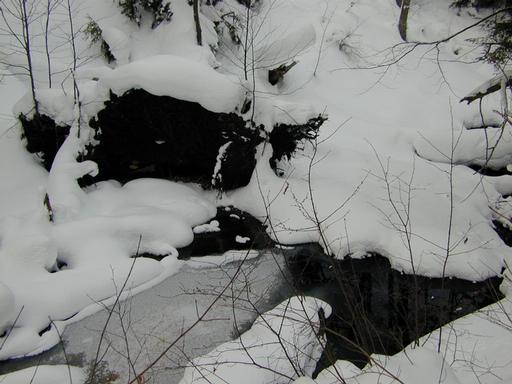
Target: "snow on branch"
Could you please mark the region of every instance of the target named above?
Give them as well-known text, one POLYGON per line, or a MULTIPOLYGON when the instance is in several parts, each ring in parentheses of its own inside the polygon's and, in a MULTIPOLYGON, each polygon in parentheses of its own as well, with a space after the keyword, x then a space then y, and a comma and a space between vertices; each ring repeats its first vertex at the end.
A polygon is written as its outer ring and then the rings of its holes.
POLYGON ((503 73, 492 78, 482 84, 477 88, 472 91, 459 101, 461 102, 465 101, 469 104, 474 101, 482 98, 489 94, 499 91, 502 87, 503 82, 507 86, 512 85, 512 70, 507 70, 502 72, 503 73))

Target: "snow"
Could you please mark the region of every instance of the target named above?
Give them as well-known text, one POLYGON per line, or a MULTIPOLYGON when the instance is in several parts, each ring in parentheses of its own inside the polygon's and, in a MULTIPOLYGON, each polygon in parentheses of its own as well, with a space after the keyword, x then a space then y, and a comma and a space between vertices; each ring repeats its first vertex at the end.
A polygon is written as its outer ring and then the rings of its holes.
POLYGON ((232 143, 232 141, 228 141, 228 142, 224 144, 219 148, 213 173, 211 183, 214 186, 218 185, 222 186, 222 163, 225 159, 227 150, 232 143))
POLYGON ((96 176, 98 172, 97 164, 91 161, 85 161, 79 162, 76 160, 83 148, 80 144, 80 127, 77 119, 71 128, 68 136, 59 149, 52 164, 48 177, 47 192, 53 216, 57 222, 66 221, 75 217, 79 214, 81 206, 86 198, 86 194, 80 187, 77 180, 85 175, 96 176))
POLYGON ((485 97, 486 94, 492 90, 490 89, 497 87, 499 91, 499 89, 503 89, 502 83, 504 82, 506 83, 512 74, 512 70, 504 70, 503 73, 496 76, 486 81, 482 84, 464 96, 463 100, 467 100, 468 104, 472 101, 466 99, 485 97))
MULTIPOLYGON (((188 245, 193 239, 193 227, 213 217, 217 211, 214 206, 202 198, 197 191, 189 187, 168 181, 147 179, 136 180, 123 186, 109 182, 100 183, 86 191, 79 189, 75 179, 87 165, 74 162, 72 154, 75 149, 72 144, 78 140, 71 134, 60 150, 48 179, 48 193, 54 209, 55 224, 49 223, 41 198, 39 210, 30 218, 5 218, 2 223, 5 227, 0 252, 0 280, 11 290, 15 300, 15 306, 10 305, 9 319, 21 312, 19 319, 0 351, 0 358, 36 353, 49 348, 59 342, 55 327, 39 337, 38 332, 48 326, 49 318, 58 323, 72 317, 80 318, 79 312, 96 303, 118 294, 118 290, 125 282, 130 291, 148 283, 155 283, 177 272, 180 266, 168 259, 175 260, 178 254, 176 248, 188 245), (147 258, 129 259, 136 254, 145 252, 168 256, 160 262, 147 258), (54 273, 48 272, 56 262, 57 256, 69 266, 64 270, 54 273)), ((96 304, 96 311, 102 306, 96 304)))
POLYGON ((82 369, 75 367, 69 367, 65 365, 56 366, 48 365, 42 365, 40 366, 27 368, 22 370, 5 375, 0 375, 0 382, 4 384, 19 384, 23 383, 42 384, 67 384, 71 383, 80 384, 84 383, 86 378, 82 369))
MULTIPOLYGON (((248 186, 228 194, 227 201, 263 219, 270 212, 275 231, 269 231, 279 242, 287 244, 321 240, 313 219, 312 198, 327 244, 321 244, 332 254, 341 258, 349 252, 361 255, 373 250, 389 258, 393 268, 409 273, 413 271, 429 276, 449 275, 478 280, 500 273, 504 261, 510 257, 510 251, 488 225, 493 215, 490 207, 500 198, 491 181, 464 167, 453 169, 453 192, 450 196, 449 159, 452 128, 455 136, 453 160, 455 164, 485 163, 485 137, 482 131, 462 131, 463 120, 467 120, 469 106, 450 101, 451 91, 464 93, 469 77, 482 78, 489 73, 483 65, 470 68, 450 62, 441 64, 449 86, 444 86, 437 64, 430 58, 428 49, 417 48, 396 67, 391 67, 383 75, 380 70, 358 69, 339 61, 346 55, 333 43, 320 47, 318 40, 315 48, 298 55, 299 64, 286 75, 280 89, 274 90, 263 82, 259 84, 262 102, 256 104, 255 116, 262 121, 301 109, 299 105, 310 104, 313 111, 325 110, 329 118, 322 128, 311 177, 312 197, 308 185, 308 169, 313 148, 308 144, 286 170, 285 178, 277 179, 268 164, 269 148, 260 148, 257 168, 248 186), (407 243, 400 220, 409 217, 411 242, 407 243), (448 256, 446 250, 448 226, 452 229, 448 256), (313 75, 319 52, 322 47, 318 73, 313 75), (384 178, 388 176, 389 192, 384 178)), ((344 24, 356 26, 361 49, 376 54, 363 67, 375 65, 386 58, 379 47, 391 46, 399 40, 395 24, 384 20, 396 20, 398 9, 389 2, 376 5, 365 1, 336 5, 334 1, 321 8, 303 0, 293 4, 281 3, 271 10, 272 18, 262 26, 263 31, 277 29, 271 38, 280 39, 275 20, 293 20, 295 29, 314 20, 325 20, 317 33, 317 41, 325 28, 327 36, 344 24)), ((431 12, 448 24, 449 33, 468 21, 461 17, 454 17, 446 5, 435 4, 416 5, 411 31, 434 21, 431 12)), ((491 166, 510 163, 510 136, 508 131, 494 153, 491 166)), ((411 32, 411 38, 426 41, 445 35, 431 29, 424 37, 411 32)), ((451 58, 455 54, 442 45, 441 54, 451 58)), ((496 141, 500 132, 489 132, 490 145, 496 141)), ((466 50, 468 43, 461 38, 455 42, 466 50)), ((302 113, 298 122, 305 122, 306 113, 302 113)), ((489 110, 500 108, 496 102, 489 110)), ((282 29, 291 28, 288 23, 282 29)))
MULTIPOLYGON (((20 317, 8 338, 0 338, 0 359, 41 352, 58 343, 58 329, 102 307, 98 302, 110 304, 126 281, 125 298, 179 272, 184 263, 177 261, 177 249, 190 243, 195 233, 215 230, 215 204, 231 204, 262 219, 270 217, 270 234, 280 243, 320 242, 326 251, 339 258, 377 252, 388 258, 395 269, 430 276, 455 276, 472 280, 498 275, 511 260, 511 251, 494 232, 491 221, 512 214, 510 200, 500 196, 512 192, 512 176, 492 178, 475 173, 465 165, 476 164, 497 168, 512 165, 512 144, 510 123, 502 129, 470 129, 501 124, 502 94, 487 95, 481 103, 458 103, 464 95, 473 95, 503 81, 487 63, 464 64, 479 56, 469 39, 482 34, 475 28, 432 51, 431 46, 418 46, 395 65, 388 65, 411 47, 401 43, 396 26, 399 10, 394 0, 315 0, 261 1, 249 21, 254 34, 249 56, 257 61, 244 69, 243 49, 217 37, 213 26, 226 12, 233 12, 244 26, 246 9, 235 0, 224 0, 216 8, 204 5, 201 17, 205 44, 196 45, 192 11, 186 0, 172 1, 173 20, 153 30, 144 23, 139 29, 121 15, 114 2, 86 0, 75 11, 79 26, 90 16, 98 22, 117 62, 111 69, 81 35, 76 41, 84 59, 77 74, 81 95, 83 122, 101 110, 110 90, 119 95, 133 87, 197 103, 214 112, 234 112, 253 91, 254 122, 264 124, 268 132, 277 123, 301 123, 323 111, 329 118, 322 128, 317 149, 307 143, 285 168, 285 176, 279 179, 270 168, 271 146, 259 146, 257 167, 247 187, 225 193, 220 200, 196 187, 162 180, 141 179, 124 185, 112 180, 81 190, 75 179, 97 170, 94 163, 76 161, 77 154, 90 139, 86 123, 79 141, 70 75, 70 53, 61 30, 55 27, 51 47, 55 53, 53 87, 48 89, 42 36, 35 35, 34 59, 41 112, 73 128, 48 175, 25 150, 13 115, 33 113, 25 76, 2 78, 0 113, 0 262, 0 329, 9 328, 19 313, 20 317), (275 88, 267 84, 267 69, 292 60, 298 63, 275 88), (161 262, 146 258, 130 259, 139 251, 165 256, 161 262), (42 201, 48 193, 55 221, 50 223, 42 201), (68 266, 52 274, 58 261, 68 266), (53 319, 50 331, 40 334, 53 319)), ((486 316, 476 314, 453 323, 449 331, 460 334, 456 348, 443 338, 444 357, 436 352, 434 335, 422 348, 411 348, 393 357, 374 357, 404 381, 438 381, 442 366, 444 383, 473 382, 477 366, 480 382, 491 383, 511 378, 507 350, 512 342, 508 328, 498 326, 509 309, 508 299, 490 308, 486 316)), ((273 325, 283 312, 283 305, 259 319, 248 333, 197 360, 198 368, 188 367, 184 383, 205 381, 198 370, 214 381, 220 376, 238 383, 240 377, 265 382, 295 378, 286 359, 265 359, 274 351, 274 334, 261 326, 267 315, 273 325), (241 342, 253 343, 257 358, 291 377, 277 379, 271 371, 246 364, 248 356, 240 352, 241 342), (216 358, 216 372, 212 375, 210 363, 216 358), (230 370, 228 362, 234 359, 240 363, 230 370)), ((458 14, 443 0, 421 1, 411 6, 408 34, 411 40, 427 42, 442 38, 474 22, 466 12, 458 14)), ((319 346, 310 329, 297 336, 299 321, 294 317, 285 320, 290 330, 283 335, 300 349, 316 356, 319 346)), ((344 361, 336 363, 340 371, 355 376, 347 382, 389 381, 376 366, 358 370, 344 361)), ((258 253, 232 252, 191 261, 186 265, 202 268, 256 257, 258 253)), ((298 355, 301 374, 310 373, 313 359, 298 355)), ((325 305, 306 298, 307 313, 314 317, 312 307, 325 305)), ((64 25, 64 12, 56 12, 55 26, 64 25)), ((22 57, 12 54, 5 59, 12 64, 23 62, 22 57)), ((332 382, 327 371, 316 382, 332 382)), ((222 154, 220 150, 214 177, 220 169, 222 154)), ((1 37, 2 46, 7 47, 6 36, 1 37)))
MULTIPOLYGON (((335 365, 322 371, 314 381, 304 376, 293 383, 298 384, 314 383, 319 384, 331 384, 339 381, 340 375, 348 384, 357 383, 396 383, 395 377, 406 383, 412 382, 420 384, 438 382, 448 384, 471 383, 475 382, 489 384, 508 382, 512 377, 510 370, 510 357, 508 351, 512 337, 510 330, 510 321, 507 314, 512 310, 510 299, 504 299, 477 312, 454 321, 444 327, 442 333, 437 330, 419 340, 419 346, 412 344, 393 356, 372 355, 372 364, 360 369, 348 362, 339 360, 335 365)), ((508 287, 510 283, 504 283, 508 287)))
POLYGON ((311 297, 299 297, 295 296, 282 303, 272 310, 259 316, 249 330, 236 339, 221 345, 209 353, 199 358, 194 359, 186 369, 180 384, 205 383, 223 383, 238 382, 242 376, 247 384, 287 383, 300 372, 311 375, 320 356, 324 341, 322 337, 317 335, 320 326, 318 311, 323 310, 327 318, 330 314, 331 309, 328 304, 311 297))
POLYGON ((212 220, 211 222, 204 224, 199 225, 193 228, 193 232, 196 234, 204 233, 209 232, 218 232, 221 230, 219 226, 219 222, 216 220, 212 220))
POLYGON ((14 304, 14 296, 11 290, 4 284, 0 282, 0 333, 4 334, 3 333, 8 330, 9 326, 12 326, 14 319, 13 320, 14 304))
POLYGON ((314 27, 311 25, 305 25, 290 31, 285 35, 269 43, 262 42, 262 46, 254 51, 254 58, 258 68, 268 68, 275 67, 294 58, 305 51, 315 43, 316 39, 316 33, 314 27))
POLYGON ((109 46, 110 51, 115 58, 117 64, 121 65, 129 63, 130 55, 129 45, 130 41, 129 36, 121 30, 117 28, 106 25, 106 26, 101 27, 102 32, 101 35, 106 44, 109 46))
POLYGON ((334 367, 326 369, 319 374, 315 381, 309 381, 305 378, 295 381, 294 384, 304 384, 314 382, 318 384, 330 384, 338 381, 341 376, 347 384, 368 384, 372 383, 387 384, 396 383, 398 377, 400 381, 407 383, 412 382, 420 384, 434 383, 453 384, 460 384, 465 382, 459 380, 453 370, 443 359, 442 355, 429 348, 419 348, 407 347, 404 351, 394 356, 390 357, 374 355, 372 358, 373 363, 361 370, 349 363, 348 364, 341 361, 337 362, 334 367))
POLYGON ((235 240, 237 243, 244 244, 250 241, 251 239, 249 237, 245 237, 243 236, 237 235, 235 239, 235 240))
POLYGON ((221 74, 207 65, 174 55, 158 55, 120 66, 100 78, 100 84, 104 87, 110 89, 115 93, 120 95, 131 88, 141 88, 157 96, 169 96, 183 100, 200 103, 204 108, 214 112, 232 112, 243 100, 243 90, 237 78, 221 74))

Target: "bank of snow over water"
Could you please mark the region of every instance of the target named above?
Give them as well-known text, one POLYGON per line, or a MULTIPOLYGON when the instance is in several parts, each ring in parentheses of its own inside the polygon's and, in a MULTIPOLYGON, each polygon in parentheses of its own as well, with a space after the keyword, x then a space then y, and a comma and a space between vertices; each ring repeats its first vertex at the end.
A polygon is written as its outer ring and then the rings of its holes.
POLYGON ((14 298, 14 305, 10 304, 9 321, 2 318, 3 326, 12 325, 16 314, 20 315, 11 333, 1 339, 5 343, 0 351, 0 358, 38 353, 58 343, 58 334, 55 326, 62 328, 64 324, 60 322, 74 316, 86 307, 117 294, 124 284, 130 293, 143 285, 150 286, 179 270, 176 248, 188 245, 193 239, 193 227, 206 221, 215 215, 216 208, 191 188, 168 181, 148 179, 135 181, 122 187, 116 183, 100 183, 83 195, 82 204, 73 216, 68 215, 62 220, 50 225, 43 210, 28 217, 3 219, 4 230, 0 252, 0 276, 3 291, 9 291, 14 298), (167 256, 161 262, 146 258, 130 259, 137 253, 147 252, 167 256), (50 320, 55 322, 48 332, 38 334, 49 326, 50 320))
MULTIPOLYGON (((480 163, 485 159, 486 137, 482 130, 465 130, 465 126, 474 120, 475 107, 457 102, 492 74, 492 68, 483 63, 469 65, 458 62, 458 55, 475 55, 474 48, 466 39, 482 33, 476 29, 439 47, 439 55, 428 47, 402 44, 396 25, 400 10, 393 1, 315 2, 298 0, 263 6, 262 15, 270 14, 261 27, 277 43, 287 30, 315 22, 316 38, 314 49, 304 50, 295 58, 298 62, 278 86, 273 87, 262 81, 258 84, 261 95, 254 116, 262 121, 278 122, 284 108, 294 120, 305 121, 299 105, 308 105, 318 112, 324 111, 329 119, 321 128, 317 147, 307 144, 289 164, 281 163, 286 176, 278 179, 268 165, 269 146, 259 148, 260 160, 249 186, 229 194, 228 201, 258 217, 271 216, 274 229, 272 235, 285 244, 318 240, 326 250, 338 257, 364 255, 368 252, 377 252, 389 258, 393 269, 435 277, 445 275, 474 280, 481 280, 500 273, 511 253, 491 227, 495 208, 500 196, 495 187, 495 181, 477 174, 466 166, 471 160, 480 163), (395 66, 392 61, 410 50, 395 66)), ((434 41, 454 33, 475 20, 465 12, 458 13, 444 1, 419 1, 412 6, 408 27, 410 41, 434 41)), ((508 125, 494 155, 493 167, 507 165, 512 151, 508 125)), ((499 98, 491 97, 484 103, 487 116, 500 107, 499 98)), ((489 131, 489 146, 496 142, 500 132, 489 131)), ((501 180, 502 193, 506 180, 501 180)))
POLYGON ((300 372, 307 375, 312 375, 322 352, 324 339, 318 335, 320 328, 319 310, 328 318, 331 313, 331 307, 323 301, 310 297, 299 297, 295 296, 282 303, 272 310, 259 316, 249 330, 236 339, 221 345, 209 353, 201 357, 194 359, 186 369, 180 384, 227 383, 236 383, 242 380, 249 384, 289 383, 300 372))
POLYGON ((69 367, 65 365, 53 366, 55 365, 43 365, 39 366, 28 368, 6 375, 0 375, 0 382, 4 384, 19 384, 23 383, 40 384, 71 384, 69 383, 81 384, 85 382, 85 375, 82 369, 75 367, 69 367))

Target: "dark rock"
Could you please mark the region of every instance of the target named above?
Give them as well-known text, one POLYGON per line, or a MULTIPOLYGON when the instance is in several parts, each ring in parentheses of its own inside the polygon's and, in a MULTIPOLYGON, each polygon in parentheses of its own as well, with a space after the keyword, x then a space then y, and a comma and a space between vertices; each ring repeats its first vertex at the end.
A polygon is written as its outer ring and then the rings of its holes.
POLYGON ((40 154, 43 165, 48 170, 50 170, 54 158, 57 152, 69 133, 70 126, 60 126, 55 123, 53 119, 45 115, 39 114, 34 115, 33 119, 28 119, 25 115, 21 114, 19 117, 23 130, 23 135, 26 139, 27 143, 26 148, 31 153, 36 153, 40 154))
POLYGON ((226 143, 231 142, 223 158, 221 166, 222 182, 215 185, 217 189, 227 190, 247 185, 250 179, 256 162, 255 158, 256 146, 263 140, 260 136, 260 127, 253 126, 234 113, 215 113, 207 110, 198 104, 165 96, 155 96, 143 90, 131 90, 119 97, 113 94, 105 106, 89 124, 97 131, 96 137, 100 144, 90 148, 88 158, 98 163, 100 172, 96 180, 115 179, 123 182, 142 177, 152 177, 200 183, 203 187, 210 188, 219 150, 226 143))
MULTIPOLYGON (((192 243, 183 248, 178 249, 179 254, 178 259, 186 260, 192 257, 219 255, 232 250, 259 250, 272 248, 275 244, 267 233, 266 228, 261 222, 249 214, 236 208, 230 206, 228 207, 217 207, 217 215, 208 222, 210 223, 215 220, 219 223, 219 231, 195 233, 192 243), (241 242, 237 240, 237 236, 245 240, 241 242)), ((160 260, 167 255, 154 255, 145 253, 137 256, 140 257, 148 257, 156 260, 160 260)))
MULTIPOLYGON (((234 113, 215 113, 207 110, 198 104, 165 96, 155 96, 143 90, 130 90, 121 96, 111 95, 105 106, 89 124, 96 131, 95 138, 100 144, 88 146, 86 153, 81 155, 78 160, 92 160, 98 163, 100 173, 96 178, 87 177, 80 181, 83 186, 97 181, 115 179, 123 183, 141 177, 163 178, 173 180, 199 183, 205 188, 215 188, 219 190, 228 190, 248 185, 255 165, 256 146, 264 140, 261 136, 262 126, 257 127, 234 113), (219 150, 225 143, 230 143, 221 157, 218 172, 214 178, 213 174, 219 157, 219 150)), ((27 151, 39 154, 46 169, 50 169, 56 154, 69 132, 69 126, 59 126, 48 116, 36 115, 32 120, 20 115, 24 136, 27 140, 27 151)))
MULTIPOLYGON (((259 221, 249 214, 231 206, 227 207, 218 207, 217 214, 210 222, 214 220, 218 221, 220 231, 212 232, 195 233, 193 242, 186 247, 179 249, 179 259, 187 259, 191 257, 205 256, 217 254, 222 254, 230 250, 258 250, 271 248, 274 244, 266 232, 266 227, 259 221), (238 242, 237 237, 248 239, 244 242, 238 242)), ((160 259, 163 257, 145 254, 139 256, 160 259)))
POLYGON ((327 118, 321 115, 317 116, 317 117, 309 119, 306 123, 293 125, 287 124, 277 124, 273 129, 269 136, 269 141, 273 149, 273 154, 269 161, 272 168, 278 176, 282 173, 278 168, 278 162, 284 158, 290 160, 301 144, 305 141, 312 141, 316 139, 320 128, 327 118))
POLYGON ((51 329, 52 325, 50 322, 46 327, 38 332, 38 334, 40 337, 47 332, 49 332, 51 329))
POLYGON ((507 227, 499 221, 497 220, 493 220, 493 227, 496 232, 503 242, 510 247, 512 246, 512 233, 511 229, 507 227))
POLYGON ((494 177, 506 175, 512 175, 512 173, 508 171, 509 170, 505 167, 499 168, 492 168, 487 166, 485 167, 482 166, 477 164, 468 164, 468 167, 472 169, 476 172, 486 176, 490 176, 494 177))
POLYGON ((285 74, 298 63, 294 61, 292 63, 288 64, 282 64, 278 67, 270 70, 268 72, 268 80, 271 85, 275 85, 283 79, 285 74))
MULTIPOLYGON (((272 248, 275 244, 266 232, 266 226, 249 214, 236 208, 230 206, 228 207, 217 207, 217 215, 208 222, 210 223, 215 220, 219 223, 219 231, 195 233, 193 242, 189 245, 183 248, 178 249, 179 253, 179 259, 188 259, 192 257, 219 255, 231 250, 260 250, 272 248), (241 238, 245 238, 248 241, 242 242, 237 241, 237 235, 241 238)), ((154 255, 145 253, 137 256, 160 260, 167 255, 154 255)))

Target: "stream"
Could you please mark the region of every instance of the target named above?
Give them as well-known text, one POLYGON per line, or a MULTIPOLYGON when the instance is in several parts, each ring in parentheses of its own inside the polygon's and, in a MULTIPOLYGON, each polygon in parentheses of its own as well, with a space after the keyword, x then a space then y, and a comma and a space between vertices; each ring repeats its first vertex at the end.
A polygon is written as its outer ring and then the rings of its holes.
MULTIPOLYGON (((333 314, 322 322, 321 331, 326 336, 327 345, 317 365, 315 374, 339 359, 349 360, 360 368, 367 364, 369 355, 375 353, 393 355, 416 339, 451 321, 497 301, 503 297, 499 290, 501 278, 495 277, 477 283, 455 278, 436 279, 404 274, 392 269, 388 260, 380 255, 369 253, 366 258, 336 260, 326 255, 318 244, 302 244, 291 247, 280 247, 272 242, 259 222, 249 215, 232 207, 221 207, 213 222, 214 230, 198 232, 192 244, 180 250, 181 270, 158 285, 119 304, 115 309, 102 340, 101 335, 109 316, 106 309, 68 326, 63 334, 61 344, 38 356, 0 362, 0 374, 39 364, 72 364, 87 367, 95 357, 101 339, 100 353, 103 357, 102 374, 119 377, 122 383, 134 377, 133 371, 140 372, 175 340, 180 340, 150 372, 151 383, 178 383, 182 376, 184 366, 193 358, 204 354, 248 329, 259 314, 272 308, 288 297, 298 294, 310 295, 326 301, 333 309, 333 314), (236 273, 233 283, 211 309, 206 317, 185 336, 180 336, 211 304, 236 273), (253 256, 240 266, 240 260, 224 264, 216 262, 222 254, 243 256, 250 248, 253 256)), ((149 255, 139 257, 157 257, 149 255)))

